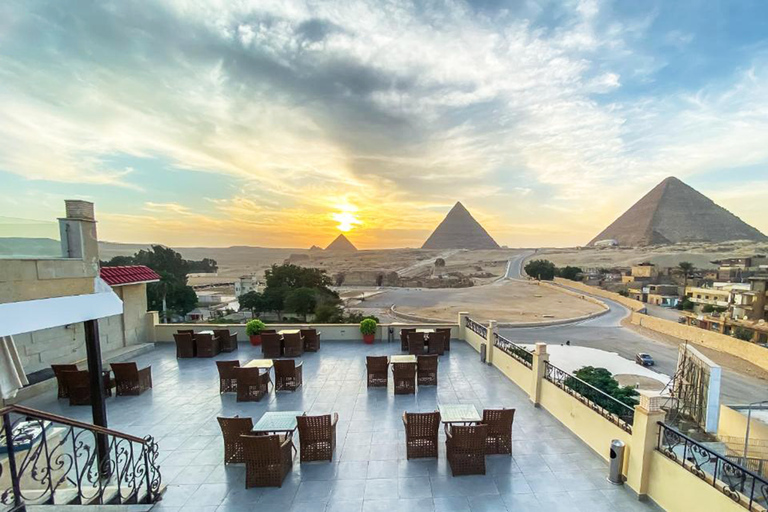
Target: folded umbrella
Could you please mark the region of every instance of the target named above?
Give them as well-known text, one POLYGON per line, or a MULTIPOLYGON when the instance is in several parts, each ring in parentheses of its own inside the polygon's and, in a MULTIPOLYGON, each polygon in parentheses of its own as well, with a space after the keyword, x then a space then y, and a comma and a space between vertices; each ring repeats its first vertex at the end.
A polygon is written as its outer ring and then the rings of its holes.
POLYGON ((15 397, 19 389, 28 384, 28 382, 21 363, 16 346, 13 340, 12 336, 2 336, 0 339, 0 397, 5 400, 15 397))

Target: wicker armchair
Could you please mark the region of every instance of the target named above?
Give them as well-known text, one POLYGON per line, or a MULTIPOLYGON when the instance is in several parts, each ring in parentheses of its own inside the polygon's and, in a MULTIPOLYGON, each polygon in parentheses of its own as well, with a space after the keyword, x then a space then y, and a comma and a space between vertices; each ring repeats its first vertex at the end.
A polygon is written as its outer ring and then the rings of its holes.
POLYGON ((275 435, 241 435, 244 450, 246 469, 246 480, 245 485, 246 489, 254 487, 281 487, 285 476, 291 471, 292 463, 292 442, 291 437, 275 435))
POLYGON ((91 390, 89 372, 86 370, 75 370, 73 371, 63 371, 62 375, 68 395, 70 405, 91 405, 91 390))
POLYGON ((303 381, 303 371, 302 362, 297 363, 291 359, 274 360, 275 380, 275 390, 287 390, 294 391, 302 385, 303 381))
POLYGON ((255 367, 251 368, 243 367, 233 369, 236 381, 237 402, 248 401, 260 401, 263 396, 268 393, 268 384, 270 380, 268 372, 255 367))
POLYGON ((301 329, 300 333, 304 340, 304 350, 308 352, 315 352, 319 351, 320 347, 320 335, 322 334, 315 329, 301 329))
POLYGON ((428 334, 427 342, 428 350, 429 354, 443 355, 445 350, 445 334, 440 332, 436 332, 428 334))
POLYGON ((304 340, 300 331, 295 333, 287 333, 283 335, 284 345, 284 357, 299 357, 303 355, 304 351, 304 340))
POLYGON ((446 450, 448 460, 453 476, 477 474, 486 474, 485 464, 486 441, 488 426, 481 424, 470 426, 452 426, 446 434, 446 450))
POLYGON ((487 425, 486 450, 487 454, 512 454, 512 428, 514 419, 515 409, 495 409, 491 410, 487 409, 483 411, 483 418, 482 423, 487 425))
POLYGON ((331 415, 311 416, 303 415, 297 417, 300 445, 300 458, 301 462, 320 460, 327 460, 332 461, 336 443, 336 427, 338 420, 338 413, 331 415))
POLYGON ((446 351, 450 351, 451 329, 449 328, 437 328, 435 333, 439 333, 443 334, 444 344, 444 350, 446 351))
POLYGON ((440 425, 440 413, 436 411, 431 413, 403 413, 403 423, 405 428, 406 440, 406 451, 407 459, 416 458, 438 458, 438 433, 440 425))
POLYGON ((194 335, 187 332, 182 333, 181 332, 173 334, 176 345, 176 358, 194 358, 196 355, 195 342, 194 335))
POLYGON ((262 352, 264 357, 271 359, 277 358, 282 355, 281 344, 282 343, 280 337, 277 333, 262 331, 261 335, 262 343, 262 352))
POLYGON ((367 387, 387 387, 388 383, 388 375, 389 365, 387 356, 366 356, 367 378, 367 387))
POLYGON ((226 352, 228 353, 237 350, 238 346, 237 333, 232 333, 227 329, 216 329, 213 336, 218 337, 219 341, 220 347, 221 352, 226 352))
POLYGON ((243 447, 242 434, 250 434, 254 426, 250 417, 243 418, 236 416, 232 418, 222 417, 217 417, 222 433, 224 442, 224 464, 235 463, 241 463, 245 462, 243 447))
POLYGON ((198 358, 204 358, 214 357, 220 353, 219 337, 209 334, 198 334, 195 335, 196 354, 198 358))
POLYGON ((413 332, 407 334, 408 344, 408 353, 411 355, 419 355, 424 353, 424 348, 425 344, 424 333, 413 332))
POLYGON ((139 370, 135 362, 128 362, 126 363, 113 363, 110 365, 115 376, 116 390, 116 395, 120 396, 131 395, 139 395, 145 391, 152 388, 152 381, 151 366, 139 370))
POLYGON ((401 348, 402 351, 409 351, 408 338, 408 334, 415 332, 416 328, 404 328, 400 330, 401 348))
POLYGON ((66 381, 64 377, 64 372, 71 371, 79 371, 79 370, 76 364, 59 364, 50 366, 53 371, 58 384, 58 398, 69 398, 69 394, 66 381))
POLYGON ((419 385, 438 385, 438 355, 419 355, 417 358, 417 380, 419 385))
POLYGON ((393 363, 392 366, 394 385, 394 394, 415 394, 416 380, 416 363, 393 363))
POLYGON ((220 386, 220 393, 232 392, 236 392, 237 388, 237 381, 235 369, 240 367, 240 363, 237 359, 232 361, 216 361, 217 369, 219 374, 220 386))

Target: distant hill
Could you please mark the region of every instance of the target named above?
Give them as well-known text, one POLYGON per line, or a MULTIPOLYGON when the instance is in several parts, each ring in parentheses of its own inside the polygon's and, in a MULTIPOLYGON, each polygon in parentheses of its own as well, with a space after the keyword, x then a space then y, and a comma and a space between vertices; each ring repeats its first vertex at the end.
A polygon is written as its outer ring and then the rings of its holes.
POLYGON ((48 238, 0 237, 0 256, 33 257, 61 257, 61 245, 60 241, 48 238))
POLYGON ((461 203, 457 202, 423 245, 421 249, 499 249, 500 247, 482 226, 478 223, 461 203))
POLYGON ((604 240, 616 240, 622 246, 637 246, 664 245, 691 242, 712 242, 716 243, 735 240, 766 241, 768 237, 677 178, 669 177, 664 180, 591 241, 588 246, 604 240))

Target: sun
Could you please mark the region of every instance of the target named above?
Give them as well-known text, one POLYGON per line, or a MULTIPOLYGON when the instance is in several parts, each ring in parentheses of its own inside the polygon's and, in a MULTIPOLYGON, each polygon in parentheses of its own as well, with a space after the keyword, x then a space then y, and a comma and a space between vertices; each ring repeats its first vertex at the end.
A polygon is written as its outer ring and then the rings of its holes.
POLYGON ((337 229, 343 232, 347 232, 353 229, 357 225, 361 225, 364 223, 355 215, 356 208, 348 205, 346 205, 339 207, 341 212, 332 213, 331 216, 337 223, 338 221, 337 229))

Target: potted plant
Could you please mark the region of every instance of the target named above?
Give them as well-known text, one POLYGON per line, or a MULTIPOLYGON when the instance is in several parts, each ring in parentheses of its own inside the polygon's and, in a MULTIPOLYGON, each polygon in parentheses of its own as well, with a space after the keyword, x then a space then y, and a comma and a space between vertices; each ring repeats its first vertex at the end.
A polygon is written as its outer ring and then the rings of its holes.
POLYGON ((373 344, 375 339, 375 335, 377 327, 377 322, 371 318, 367 318, 362 320, 360 324, 360 330, 363 336, 363 339, 366 344, 373 344))
POLYGON ((254 319, 246 323, 245 331, 247 336, 249 336, 251 344, 254 346, 257 346, 261 344, 261 333, 266 327, 265 323, 258 319, 254 319))

